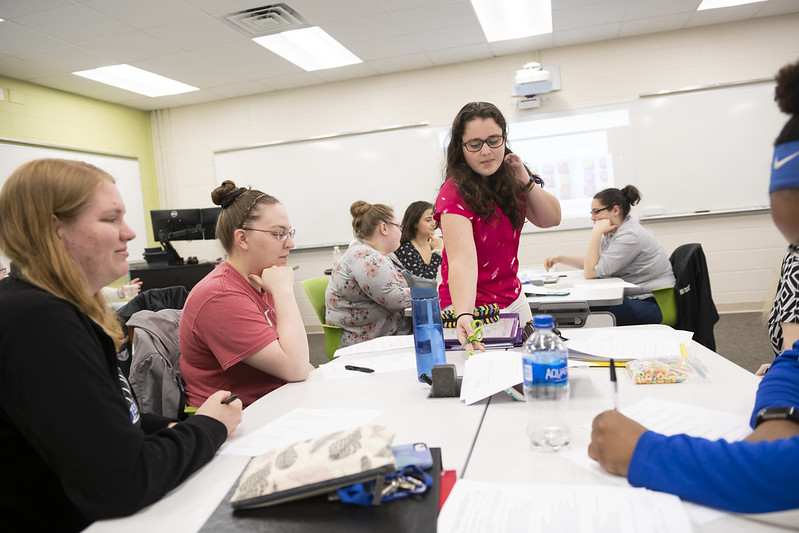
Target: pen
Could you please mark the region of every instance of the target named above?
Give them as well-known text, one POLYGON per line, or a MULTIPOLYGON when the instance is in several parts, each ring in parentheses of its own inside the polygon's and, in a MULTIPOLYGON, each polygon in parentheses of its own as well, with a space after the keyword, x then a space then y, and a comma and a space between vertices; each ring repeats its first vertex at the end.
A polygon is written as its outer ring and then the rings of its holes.
POLYGON ((239 398, 239 395, 237 394, 233 394, 226 399, 220 402, 223 404, 229 404, 239 398))
POLYGON ((611 358, 609 361, 610 379, 612 386, 614 405, 614 409, 618 411, 618 384, 617 379, 614 359, 611 358))
POLYGON ((368 373, 373 373, 374 369, 370 368, 357 366, 353 365, 345 365, 344 369, 348 370, 361 372, 368 373))
POLYGON ((687 351, 686 347, 684 343, 680 343, 680 347, 681 355, 683 359, 687 359, 687 351))

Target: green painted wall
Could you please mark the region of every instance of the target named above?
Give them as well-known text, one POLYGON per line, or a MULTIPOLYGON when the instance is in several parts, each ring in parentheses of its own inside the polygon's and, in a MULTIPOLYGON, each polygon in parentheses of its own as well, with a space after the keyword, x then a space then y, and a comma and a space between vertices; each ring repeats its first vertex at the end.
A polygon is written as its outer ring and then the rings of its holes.
MULTIPOLYGON (((144 207, 146 212, 158 208, 159 203, 153 149, 152 132, 149 112, 92 99, 9 78, 0 76, 0 87, 3 91, 3 99, 0 103, 0 137, 38 144, 56 145, 60 147, 133 156, 139 159, 144 207)), ((150 231, 150 221, 145 216, 149 235, 150 231)))

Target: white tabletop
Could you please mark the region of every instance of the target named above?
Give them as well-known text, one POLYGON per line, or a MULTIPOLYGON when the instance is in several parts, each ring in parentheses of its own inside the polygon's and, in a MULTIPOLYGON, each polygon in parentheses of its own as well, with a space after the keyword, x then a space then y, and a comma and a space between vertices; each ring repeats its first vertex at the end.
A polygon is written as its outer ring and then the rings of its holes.
MULTIPOLYGON (((472 480, 515 483, 609 485, 629 486, 624 479, 604 473, 595 463, 588 461, 593 470, 568 459, 568 453, 587 457, 587 447, 590 441, 590 424, 594 417, 602 411, 614 408, 608 367, 569 368, 571 392, 567 421, 572 431, 572 441, 565 453, 542 452, 531 448, 525 431, 527 405, 523 402, 513 402, 505 395, 494 395, 491 399, 463 478, 472 480)), ((625 369, 617 369, 619 389, 619 408, 623 409, 647 398, 655 398, 750 416, 759 379, 749 372, 693 341, 689 347, 689 353, 700 360, 709 371, 706 381, 698 378, 678 384, 638 385, 633 382, 625 369)), ((772 526, 757 523, 726 513, 719 513, 719 517, 709 522, 693 524, 696 531, 779 531, 772 526)), ((706 507, 692 506, 699 515, 709 513, 706 507)), ((689 517, 696 518, 689 511, 689 517)))
POLYGON ((622 304, 625 289, 636 286, 619 278, 607 278, 586 280, 582 271, 576 270, 548 273, 552 276, 557 275, 559 281, 555 284, 547 284, 542 287, 523 282, 539 278, 533 271, 523 270, 519 272, 523 283, 522 288, 527 293, 527 299, 533 310, 548 306, 569 307, 570 305, 583 303, 589 306, 606 306, 622 304), (541 288, 557 291, 568 292, 567 295, 536 296, 529 293, 541 288))
MULTIPOLYGON (((237 440, 298 407, 324 408, 375 409, 382 411, 374 422, 386 425, 396 431, 395 443, 426 442, 430 447, 441 447, 444 468, 457 470, 458 476, 475 480, 525 483, 529 482, 567 484, 607 484, 617 482, 602 474, 568 460, 563 453, 544 453, 531 450, 525 433, 526 415, 524 402, 513 402, 504 392, 469 407, 455 398, 427 399, 429 387, 418 382, 413 368, 386 373, 365 374, 353 371, 351 378, 325 380, 318 368, 306 382, 288 384, 265 396, 244 411, 244 420, 231 440, 237 440)), ((128 518, 101 521, 94 524, 86 531, 120 533, 147 531, 195 532, 199 530, 235 481, 249 459, 241 456, 217 455, 215 459, 160 501, 128 518)), ((696 357, 710 370, 707 379, 667 385, 635 385, 623 369, 619 371, 619 399, 621 409, 648 397, 674 401, 745 415, 750 414, 759 378, 696 343, 691 342, 689 354, 696 357)), ((572 452, 586 447, 590 439, 590 422, 597 413, 612 407, 608 368, 571 368, 570 372, 571 394, 569 421, 572 428, 572 452)), ((772 527, 724 513, 720 519, 694 526, 698 531, 772 531, 772 527)), ((381 354, 347 355, 328 364, 342 365, 381 354)), ((464 352, 448 352, 448 359, 462 371, 464 352)))

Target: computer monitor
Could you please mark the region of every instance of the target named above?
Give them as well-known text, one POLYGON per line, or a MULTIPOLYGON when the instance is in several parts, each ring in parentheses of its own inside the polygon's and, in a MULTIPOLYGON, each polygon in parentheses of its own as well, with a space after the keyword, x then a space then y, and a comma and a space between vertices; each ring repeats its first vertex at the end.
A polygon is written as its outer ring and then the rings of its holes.
POLYGON ((161 243, 168 257, 168 265, 183 265, 184 261, 171 244, 171 240, 197 240, 203 238, 203 229, 200 209, 178 209, 150 210, 154 238, 161 243))
POLYGON ((202 231, 201 209, 172 209, 154 210, 150 211, 154 237, 157 241, 192 240, 200 240, 203 238, 202 231))
POLYGON ((220 207, 215 207, 211 208, 200 208, 204 240, 213 240, 217 237, 215 235, 216 221, 223 208, 220 207))

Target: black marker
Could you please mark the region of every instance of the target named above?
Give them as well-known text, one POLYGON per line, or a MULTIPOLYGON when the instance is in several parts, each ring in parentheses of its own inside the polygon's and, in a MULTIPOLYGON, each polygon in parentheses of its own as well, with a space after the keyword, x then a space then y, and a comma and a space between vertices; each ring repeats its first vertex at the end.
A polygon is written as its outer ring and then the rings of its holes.
POLYGON ((351 365, 345 365, 344 369, 348 370, 361 372, 368 373, 373 373, 374 369, 370 368, 351 365))
POLYGON ((609 361, 610 375, 610 379, 612 386, 613 391, 614 407, 615 410, 618 410, 618 384, 616 374, 615 364, 614 359, 611 358, 609 361))
POLYGON ((221 402, 221 403, 226 405, 231 403, 240 397, 239 396, 238 394, 233 394, 226 399, 222 401, 221 402))

